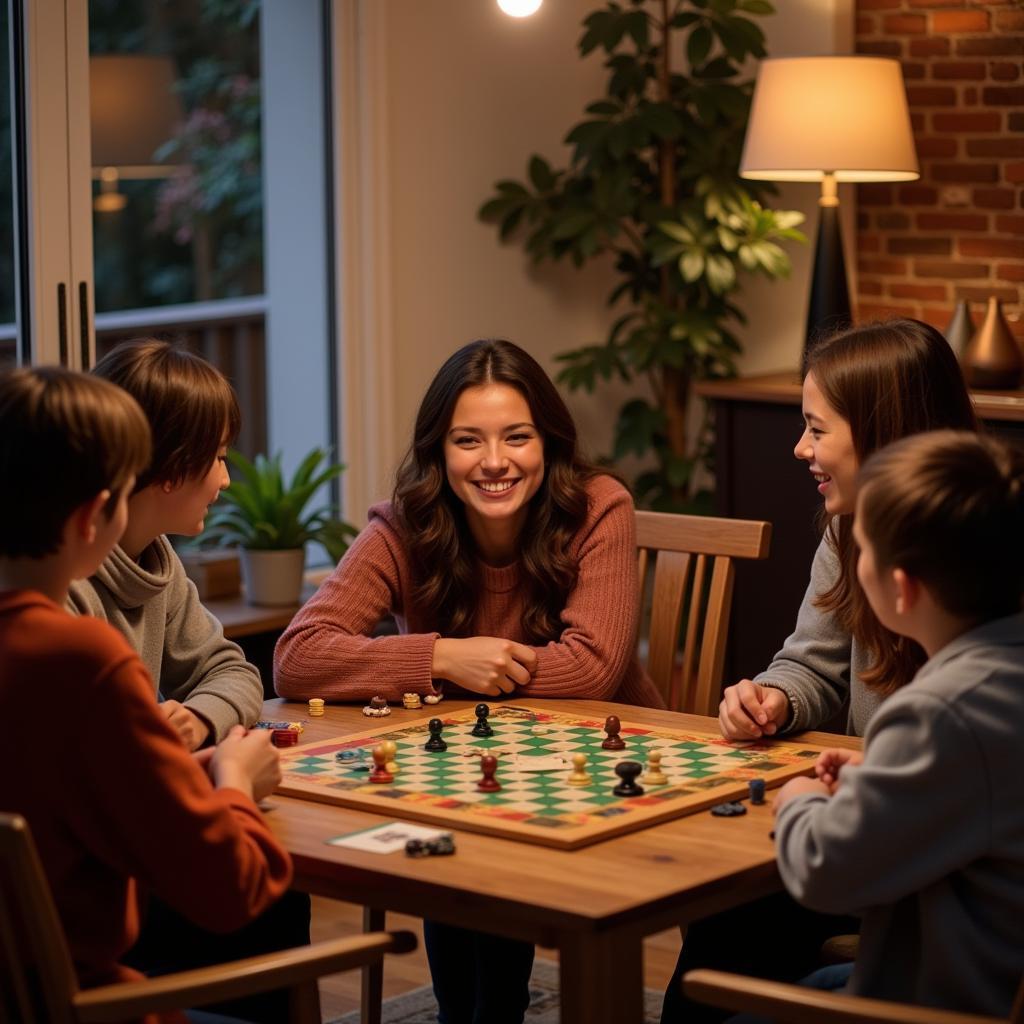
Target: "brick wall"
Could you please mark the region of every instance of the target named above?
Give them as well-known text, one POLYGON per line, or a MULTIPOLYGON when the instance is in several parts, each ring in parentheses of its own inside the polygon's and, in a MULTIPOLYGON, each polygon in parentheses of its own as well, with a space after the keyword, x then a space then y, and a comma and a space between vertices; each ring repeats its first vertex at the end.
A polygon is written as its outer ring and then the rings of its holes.
POLYGON ((1015 0, 856 0, 857 52, 898 58, 902 62, 921 173, 919 182, 857 186, 858 220, 858 293, 855 300, 859 319, 909 314, 944 328, 958 299, 969 299, 975 323, 980 323, 984 301, 997 294, 1016 333, 1024 337, 1024 109, 1024 2, 1015 0))

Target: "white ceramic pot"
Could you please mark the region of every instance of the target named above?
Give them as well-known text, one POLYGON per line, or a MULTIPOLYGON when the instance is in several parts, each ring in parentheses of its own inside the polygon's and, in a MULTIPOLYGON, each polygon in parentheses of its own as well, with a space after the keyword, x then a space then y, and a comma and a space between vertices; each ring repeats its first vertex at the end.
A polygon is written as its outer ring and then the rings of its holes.
POLYGON ((246 599, 249 604, 271 606, 298 605, 302 589, 305 561, 304 548, 278 550, 241 550, 241 567, 246 599))

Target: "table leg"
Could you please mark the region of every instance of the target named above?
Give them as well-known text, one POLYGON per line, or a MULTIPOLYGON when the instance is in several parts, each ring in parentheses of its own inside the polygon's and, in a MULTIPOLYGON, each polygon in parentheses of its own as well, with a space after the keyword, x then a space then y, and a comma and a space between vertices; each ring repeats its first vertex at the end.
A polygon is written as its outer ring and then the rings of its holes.
MULTIPOLYGON (((361 969, 361 999, 360 1020, 361 1024, 381 1024, 382 1014, 383 982, 383 962, 382 960, 361 969)), ((386 925, 386 912, 364 905, 363 912, 363 933, 385 930, 386 925)))
POLYGON ((564 936, 559 946, 560 954, 561 1024, 643 1024, 643 946, 641 937, 619 931, 574 933, 564 936))

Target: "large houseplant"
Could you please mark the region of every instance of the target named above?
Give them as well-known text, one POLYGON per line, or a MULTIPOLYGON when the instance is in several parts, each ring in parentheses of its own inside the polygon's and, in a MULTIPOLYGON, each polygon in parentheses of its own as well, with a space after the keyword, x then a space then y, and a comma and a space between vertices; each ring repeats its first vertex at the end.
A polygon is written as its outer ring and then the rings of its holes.
POLYGON ((307 507, 317 490, 340 474, 345 466, 333 463, 319 469, 328 454, 317 447, 304 458, 289 481, 285 481, 281 466, 281 452, 269 457, 258 454, 252 462, 236 451, 230 452, 228 458, 237 472, 229 487, 223 492, 209 519, 203 539, 240 546, 242 573, 248 601, 255 604, 284 605, 297 603, 301 592, 306 544, 311 541, 321 543, 335 561, 341 558, 357 531, 355 527, 336 517, 334 506, 325 505, 308 512, 307 507))
POLYGON ((732 300, 743 270, 781 278, 791 267, 779 240, 800 240, 800 212, 767 210, 759 200, 771 187, 739 179, 738 166, 753 85, 740 71, 747 58, 765 56, 763 31, 749 16, 773 13, 768 0, 631 0, 607 3, 586 17, 578 46, 581 57, 603 50, 608 76, 605 95, 585 108, 588 116, 565 136, 573 151, 568 168, 556 169, 540 156, 530 157, 527 181, 503 180, 478 214, 499 224, 500 239, 521 238, 534 261, 570 259, 577 265, 610 253, 619 279, 607 301, 621 309, 605 341, 559 355, 565 365, 558 378, 570 388, 592 391, 600 380, 646 381, 650 397, 635 397, 619 410, 612 458, 635 454, 652 466, 635 481, 637 497, 656 508, 680 511, 700 504, 693 471, 709 449, 706 425, 691 437, 689 408, 692 381, 732 375, 739 344, 731 328, 745 317, 732 300))

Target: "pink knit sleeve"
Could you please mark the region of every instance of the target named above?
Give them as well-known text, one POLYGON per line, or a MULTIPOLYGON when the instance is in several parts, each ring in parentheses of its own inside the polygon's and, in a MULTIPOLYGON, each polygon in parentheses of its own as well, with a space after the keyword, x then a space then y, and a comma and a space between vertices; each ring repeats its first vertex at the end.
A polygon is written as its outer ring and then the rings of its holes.
POLYGON ((614 700, 634 658, 637 627, 637 564, 634 510, 631 497, 623 487, 609 477, 600 477, 591 484, 591 511, 581 533, 578 580, 562 614, 564 629, 559 640, 538 648, 538 668, 531 682, 517 691, 523 697, 555 697, 603 700, 614 700))
POLYGON ((276 645, 274 661, 275 691, 283 697, 305 699, 316 697, 337 701, 364 700, 376 695, 400 702, 403 692, 434 693, 431 670, 436 633, 375 637, 368 635, 385 615, 402 607, 401 579, 409 574, 399 569, 405 558, 397 537, 380 519, 373 519, 357 538, 335 570, 297 614, 276 645))

